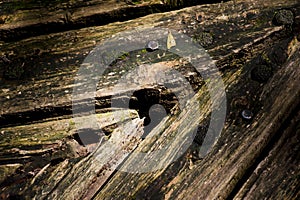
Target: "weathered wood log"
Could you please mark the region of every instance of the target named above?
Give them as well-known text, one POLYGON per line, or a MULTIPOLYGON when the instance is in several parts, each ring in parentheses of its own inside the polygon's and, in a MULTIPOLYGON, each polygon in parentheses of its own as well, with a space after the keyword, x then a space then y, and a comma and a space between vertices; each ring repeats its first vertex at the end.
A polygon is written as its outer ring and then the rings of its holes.
MULTIPOLYGON (((46 185, 38 191, 38 194, 33 198, 38 199, 50 198, 51 199, 90 199, 108 179, 114 171, 124 160, 129 154, 129 153, 135 149, 138 144, 143 133, 143 120, 139 119, 127 122, 124 126, 121 126, 122 129, 118 128, 113 131, 111 138, 102 145, 102 144, 91 154, 73 166, 71 170, 55 185, 46 185)), ((47 181, 53 182, 52 178, 47 181)), ((53 179, 55 180, 58 178, 54 176, 53 179)))
POLYGON ((210 1, 201 1, 201 2, 192 0, 186 1, 179 1, 175 0, 163 2, 158 0, 143 0, 139 1, 123 0, 99 0, 77 1, 50 1, 46 0, 42 2, 31 2, 27 4, 21 1, 10 1, 0 2, 2 9, 0 15, 0 41, 13 41, 39 35, 77 29, 86 27, 103 25, 117 21, 124 21, 154 13, 169 11, 176 8, 187 6, 196 5, 200 3, 213 3, 210 1))
MULTIPOLYGON (((15 81, 7 80, 7 76, 1 76, 1 128, 0 159, 2 172, 1 179, 1 198, 50 199, 175 199, 276 198, 298 199, 299 195, 299 99, 300 95, 299 82, 300 47, 299 42, 299 6, 293 1, 286 1, 280 7, 273 1, 255 2, 240 2, 230 2, 221 4, 197 6, 169 13, 157 14, 126 22, 36 37, 21 41, 2 44, 3 52, 7 59, 1 62, 15 67, 20 66, 26 70, 15 81), (203 151, 203 137, 213 133, 212 129, 207 132, 209 120, 211 116, 211 100, 206 88, 209 81, 200 77, 184 62, 166 52, 164 59, 157 57, 156 52, 131 52, 118 60, 100 83, 96 97, 96 111, 109 112, 97 114, 99 125, 111 137, 102 145, 83 143, 72 117, 72 91, 74 77, 83 59, 97 43, 101 44, 102 40, 135 25, 134 24, 167 27, 185 32, 207 46, 208 53, 212 56, 221 72, 226 89, 228 111, 225 125, 220 137, 207 156, 203 151), (112 82, 120 77, 117 72, 126 68, 126 62, 132 65, 143 62, 150 57, 151 61, 182 72, 183 76, 192 84, 196 94, 184 110, 178 109, 166 90, 156 85, 141 84, 140 89, 152 90, 148 93, 142 93, 158 99, 152 102, 168 104, 170 112, 142 141, 132 138, 128 140, 127 135, 115 133, 131 132, 142 136, 141 119, 133 119, 139 124, 136 129, 131 125, 123 129, 115 124, 131 124, 131 118, 138 118, 137 111, 128 110, 127 118, 117 118, 123 111, 110 108, 110 98, 118 93, 134 92, 136 88, 130 85, 122 91, 111 90, 112 82), (293 25, 275 26, 271 24, 275 10, 288 6, 295 14, 293 25), (192 131, 198 128, 196 139, 190 147, 182 152, 184 142, 188 140, 192 131), (164 157, 154 157, 151 152, 157 151, 170 144, 170 151, 165 152, 164 157), (157 170, 146 172, 140 169, 152 163, 156 164, 157 170), (174 158, 178 154, 183 154, 172 163, 165 162, 167 158, 174 158), (117 143, 114 155, 109 142, 117 143), (141 160, 138 152, 150 153, 141 160), (197 116, 198 101, 202 114, 197 116), (154 94, 154 90, 159 91, 159 95, 154 94), (96 148, 92 154, 87 152, 96 148), (18 122, 11 122, 12 118, 18 122)), ((134 102, 137 103, 142 100, 135 93, 134 102)), ((143 113, 138 109, 140 117, 143 113)), ((99 142, 99 136, 95 141, 99 142)))
POLYGON ((32 4, 27 4, 21 1, 13 1, 1 2, 3 11, 0 15, 0 35, 1 41, 7 41, 23 39, 28 37, 35 36, 42 34, 58 32, 96 25, 101 25, 116 21, 124 21, 136 16, 142 16, 144 12, 149 13, 151 9, 151 6, 155 6, 159 5, 159 1, 155 0, 147 1, 140 1, 132 5, 128 5, 125 1, 107 0, 92 0, 88 1, 54 1, 45 1, 38 3, 32 2, 32 4), (137 12, 132 12, 134 10, 137 12))

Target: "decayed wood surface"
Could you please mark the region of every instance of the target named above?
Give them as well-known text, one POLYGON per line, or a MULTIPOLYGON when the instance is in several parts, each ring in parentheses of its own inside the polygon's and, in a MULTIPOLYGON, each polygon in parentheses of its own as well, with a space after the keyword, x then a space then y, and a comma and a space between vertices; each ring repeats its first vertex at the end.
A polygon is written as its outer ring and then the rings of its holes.
MULTIPOLYGON (((156 14, 131 21, 30 38, 25 40, 2 44, 3 54, 16 65, 24 65, 29 72, 22 75, 21 80, 7 80, 1 76, 1 134, 0 153, 1 171, 1 198, 50 199, 222 199, 228 198, 271 199, 299 199, 299 138, 300 60, 299 29, 272 25, 271 21, 275 10, 284 7, 292 8, 299 22, 299 6, 293 1, 285 1, 279 6, 277 1, 239 2, 198 6, 168 13, 156 14), (143 132, 141 122, 136 111, 127 109, 129 118, 114 119, 122 110, 109 109, 110 88, 106 83, 119 77, 109 77, 100 85, 96 103, 99 107, 97 117, 100 127, 112 135, 109 139, 104 139, 104 145, 98 147, 94 144, 82 146, 76 138, 78 131, 71 117, 71 93, 74 77, 83 59, 94 46, 111 35, 139 25, 168 27, 177 30, 185 30, 188 35, 193 36, 202 31, 212 31, 215 41, 206 48, 221 71, 226 90, 228 110, 226 122, 220 138, 210 153, 204 157, 199 156, 199 145, 195 143, 177 160, 157 171, 145 173, 127 173, 114 169, 122 162, 121 168, 136 164, 136 155, 132 152, 146 152, 160 149, 164 144, 168 144, 173 137, 178 137, 170 146, 180 152, 181 141, 197 126, 207 127, 206 121, 211 112, 209 96, 203 84, 197 87, 198 91, 191 101, 189 107, 182 111, 175 110, 175 115, 168 116, 149 134, 153 136, 141 141, 134 137, 127 139, 123 135, 116 137, 120 132, 136 132, 138 138, 143 132), (260 55, 266 56, 268 61, 277 65, 273 75, 267 82, 262 83, 252 80, 250 75, 260 55), (250 109, 254 115, 252 120, 243 120, 240 113, 243 109, 250 109), (278 64, 274 58, 280 46, 284 61, 278 64), (194 106, 197 101, 201 102, 202 115, 196 116, 194 106), (109 142, 119 144, 115 155, 111 155, 109 142), (35 119, 22 120, 36 112, 46 114, 35 119), (114 129, 115 122, 121 122, 127 129, 114 129), (173 133, 181 124, 185 127, 177 136, 173 133), (108 159, 107 165, 102 165, 95 155, 102 160, 108 159), (56 112, 51 118, 46 113, 56 112), (95 149, 94 153, 88 153, 88 149, 95 149), (203 16, 201 20, 194 18, 199 15, 203 16), (136 124, 130 123, 131 117, 136 124), (18 123, 10 122, 14 118, 18 123), (37 48, 40 52, 35 56, 37 48)), ((175 69, 183 68, 176 59, 172 62, 175 69)), ((188 67, 182 73, 189 79, 188 67)), ((147 160, 142 160, 139 165, 147 165, 147 160)), ((162 159, 157 165, 163 165, 162 159)), ((175 156, 169 153, 168 158, 175 156)), ((200 84, 200 80, 193 84, 200 84)))
POLYGON ((143 16, 143 12, 149 13, 153 10, 154 13, 156 9, 155 7, 161 7, 163 6, 160 1, 155 0, 147 1, 139 1, 131 4, 127 1, 105 0, 73 1, 46 1, 48 0, 39 3, 35 2, 9 1, 1 2, 2 11, 0 14, 0 34, 1 40, 9 41, 12 40, 18 40, 18 38, 24 38, 41 34, 70 30, 74 27, 79 28, 90 26, 106 24, 115 21, 124 21, 134 16, 133 13, 137 16, 143 16), (131 11, 136 10, 136 13, 131 11))
MULTIPOLYGON (((273 137, 278 137, 277 134, 283 134, 282 137, 285 138, 285 134, 293 134, 296 129, 295 124, 298 120, 298 115, 292 112, 297 112, 299 99, 299 68, 297 68, 299 61, 299 49, 292 57, 264 88, 268 93, 261 96, 262 104, 266 106, 258 112, 252 123, 235 126, 232 124, 227 124, 219 142, 211 154, 195 164, 191 169, 185 168, 175 174, 172 179, 164 183, 164 179, 160 180, 160 176, 164 174, 172 174, 172 167, 154 173, 138 174, 129 174, 117 172, 107 185, 100 192, 97 197, 99 199, 109 199, 113 196, 118 199, 125 198, 124 194, 133 196, 137 195, 142 199, 153 193, 140 192, 144 190, 149 190, 155 194, 161 194, 160 198, 175 199, 214 199, 219 198, 223 199, 231 195, 231 193, 246 173, 250 166, 252 166, 261 155, 273 137), (290 123, 289 117, 293 118, 293 128, 282 133, 284 127, 283 123, 290 123), (131 187, 125 183, 132 183, 135 187, 131 187), (286 73, 286 77, 281 75, 286 73)), ((265 193, 261 193, 249 194, 249 198, 256 195, 260 198, 272 196, 279 198, 285 197, 291 199, 299 195, 296 186, 298 183, 297 172, 295 170, 299 168, 299 163, 290 167, 292 172, 288 185, 281 189, 272 185, 274 181, 269 181, 270 185, 266 185, 258 181, 264 189, 265 193), (264 187, 275 187, 278 193, 273 193, 264 187)), ((272 174, 277 172, 279 174, 284 173, 283 168, 275 169, 269 177, 273 179, 272 174)), ((285 175, 278 177, 274 177, 276 183, 285 180, 285 175)), ((257 170, 251 172, 255 176, 260 167, 259 165, 257 170)), ((294 155, 298 158, 292 157, 299 160, 299 155, 294 155)), ((246 192, 244 188, 240 193, 246 192)), ((298 162, 291 159, 290 162, 298 162)), ((298 139, 292 144, 299 146, 295 144, 298 139)), ((281 164, 279 160, 277 164, 281 164)), ((299 136, 295 135, 294 138, 299 136)))

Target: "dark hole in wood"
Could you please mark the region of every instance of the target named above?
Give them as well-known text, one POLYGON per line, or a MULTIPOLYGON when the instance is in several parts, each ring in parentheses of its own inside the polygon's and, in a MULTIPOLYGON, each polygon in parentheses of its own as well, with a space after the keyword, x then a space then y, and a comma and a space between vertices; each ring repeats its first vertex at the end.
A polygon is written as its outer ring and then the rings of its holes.
POLYGON ((156 126, 160 123, 160 122, 166 115, 170 115, 171 113, 172 108, 178 103, 176 96, 172 93, 168 92, 166 88, 161 90, 152 88, 146 88, 148 89, 144 89, 136 91, 135 91, 129 101, 129 108, 137 110, 140 117, 141 118, 145 117, 144 124, 145 127, 144 132, 143 138, 156 126))
POLYGON ((52 160, 50 161, 52 162, 50 162, 52 166, 54 166, 64 161, 64 159, 62 158, 57 158, 52 160))
POLYGON ((100 130, 88 129, 79 129, 78 132, 73 135, 74 139, 81 145, 85 146, 91 144, 98 143, 100 140, 100 133, 99 135, 100 130))

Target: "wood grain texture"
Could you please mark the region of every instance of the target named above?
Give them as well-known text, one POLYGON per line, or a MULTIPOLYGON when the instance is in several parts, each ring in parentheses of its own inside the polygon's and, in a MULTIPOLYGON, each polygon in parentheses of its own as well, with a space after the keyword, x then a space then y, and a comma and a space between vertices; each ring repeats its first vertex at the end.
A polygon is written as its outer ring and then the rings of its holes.
MULTIPOLYGON (((128 21, 39 36, 17 41, 1 43, 1 56, 7 56, 1 62, 1 72, 7 70, 7 66, 24 67, 25 71, 17 80, 7 80, 5 76, 0 75, 0 139, 0 162, 1 168, 0 199, 140 199, 299 199, 299 171, 300 166, 299 151, 300 50, 299 39, 299 4, 295 1, 255 1, 247 0, 191 7, 166 13, 159 13, 128 21), (204 80, 185 62, 165 52, 134 52, 119 58, 97 87, 98 91, 95 95, 95 104, 98 125, 106 134, 101 147, 95 143, 82 145, 78 136, 83 131, 77 129, 72 117, 72 90, 76 73, 85 57, 95 46, 121 32, 138 26, 170 28, 185 33, 196 40, 198 34, 204 32, 213 36, 213 41, 206 49, 220 71, 226 89, 227 109, 225 124, 218 141, 207 155, 201 156, 201 137, 206 134, 211 116, 211 98, 204 80), (156 102, 169 104, 170 112, 149 134, 144 140, 139 137, 144 134, 140 110, 127 109, 127 118, 119 117, 125 108, 110 108, 111 97, 117 93, 133 92, 136 88, 129 84, 121 91, 113 91, 112 83, 122 75, 121 71, 130 65, 151 66, 144 64, 149 60, 165 67, 177 70, 190 82, 195 92, 195 97, 191 98, 187 107, 182 110, 175 106, 176 100, 169 98, 168 93, 157 85, 142 84, 138 90, 147 89, 152 98, 158 98, 156 102), (295 15, 295 24, 291 27, 272 25, 272 18, 275 11, 282 8, 291 9, 295 15), (262 66, 272 65, 272 74, 255 73, 266 77, 266 81, 261 82, 253 80, 252 72, 262 66), (200 139, 194 141, 188 149, 182 148, 195 129, 200 139), (164 157, 156 157, 151 153, 162 149, 169 144, 170 150, 165 152, 164 157), (252 111, 252 117, 249 121, 240 116, 243 110, 252 111), (141 173, 142 169, 157 167, 157 170, 141 173), (171 163, 165 161, 176 157, 177 153, 181 155, 171 163), (199 102, 200 116, 195 108, 199 102), (142 160, 138 153, 146 153, 142 160), (154 91, 160 91, 157 97, 154 91)), ((139 98, 131 98, 134 102, 138 102, 139 98)), ((81 120, 89 123, 89 117, 81 120)), ((121 95, 120 100, 128 100, 121 95)))

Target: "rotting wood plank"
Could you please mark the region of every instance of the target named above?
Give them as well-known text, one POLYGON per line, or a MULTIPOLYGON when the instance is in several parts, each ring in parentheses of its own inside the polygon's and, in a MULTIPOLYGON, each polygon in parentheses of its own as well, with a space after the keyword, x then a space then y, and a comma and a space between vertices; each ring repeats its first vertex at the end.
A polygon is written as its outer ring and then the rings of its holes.
POLYGON ((119 0, 100 0, 78 1, 50 1, 46 0, 42 2, 30 2, 27 4, 21 1, 12 1, 0 2, 1 6, 3 10, 0 14, 0 41, 14 41, 40 35, 54 33, 82 28, 92 26, 98 26, 120 21, 125 21, 137 18, 149 14, 169 11, 171 10, 199 4, 223 2, 218 0, 212 1, 205 0, 199 1, 180 1, 174 0, 170 1, 148 0, 135 1, 119 0))
POLYGON ((264 154, 260 155, 259 164, 253 166, 255 167, 243 178, 244 184, 240 184, 239 190, 235 190, 231 196, 237 199, 255 199, 260 198, 279 199, 283 197, 287 199, 297 199, 300 197, 299 188, 299 167, 300 163, 299 152, 300 137, 299 128, 299 108, 297 113, 294 114, 280 130, 275 137, 280 137, 279 141, 270 144, 274 146, 269 147, 270 151, 264 152, 264 154))
MULTIPOLYGON (((299 49, 263 89, 266 89, 260 98, 264 108, 257 113, 255 118, 249 123, 245 123, 238 125, 234 125, 234 122, 228 123, 223 132, 219 142, 211 153, 207 157, 193 165, 191 169, 187 168, 178 172, 170 183, 165 182, 161 188, 151 190, 152 187, 155 188, 155 184, 160 184, 156 180, 165 173, 171 173, 167 169, 163 169, 156 172, 137 174, 129 174, 122 172, 117 172, 107 185, 97 195, 96 199, 108 199, 112 196, 117 199, 123 199, 125 194, 133 197, 145 198, 157 194, 166 194, 158 198, 177 199, 203 199, 207 198, 212 199, 219 198, 224 199, 230 195, 233 189, 248 169, 252 166, 273 137, 278 134, 282 124, 296 108, 300 93, 299 88, 299 68, 297 68, 299 61, 299 49), (147 193, 147 190, 151 191, 155 193, 147 193), (272 95, 278 93, 278 95, 272 95)), ((290 188, 293 192, 296 192, 294 188, 290 188)), ((235 83, 225 83, 225 85, 235 83)), ((299 48, 299 43, 296 47, 299 48)), ((175 126, 176 123, 170 126, 175 126)))
MULTIPOLYGON (((90 199, 107 180, 118 166, 137 146, 143 133, 143 119, 134 119, 133 121, 129 121, 123 126, 114 130, 110 139, 102 144, 90 155, 74 165, 70 171, 60 180, 51 192, 48 185, 43 186, 40 190, 38 195, 34 196, 35 199, 47 198, 54 199, 90 199)), ((53 189, 53 184, 49 186, 53 189)), ((52 176, 54 180, 57 177, 52 176)), ((48 181, 52 182, 52 178, 48 181)))
MULTIPOLYGON (((299 104, 300 92, 299 87, 300 73, 298 65, 300 61, 299 59, 300 51, 298 50, 293 56, 272 79, 265 88, 270 88, 271 92, 266 96, 261 96, 262 100, 266 106, 257 116, 252 123, 244 131, 231 129, 225 126, 224 137, 238 131, 239 139, 230 141, 227 145, 222 146, 215 150, 215 155, 212 154, 205 159, 205 164, 197 167, 190 173, 189 178, 185 178, 187 185, 180 184, 173 194, 177 198, 198 199, 208 198, 212 199, 219 198, 223 199, 227 197, 233 189, 249 167, 251 167, 256 160, 270 141, 276 134, 281 134, 279 131, 285 120, 292 114, 299 104), (200 171, 200 176, 193 176, 193 174, 199 174, 200 171), (278 95, 272 95, 278 93, 278 95), (235 146, 238 148, 233 148, 235 146)), ((290 188, 291 191, 296 188, 290 188)), ((299 49, 299 43, 297 48, 299 49)))
MULTIPOLYGON (((238 121, 239 115, 229 115, 230 120, 227 125, 219 144, 209 156, 190 165, 182 164, 182 162, 192 162, 186 158, 182 158, 176 163, 172 164, 162 171, 151 174, 133 175, 120 172, 116 173, 97 194, 97 199, 104 197, 108 199, 114 196, 119 199, 132 197, 141 198, 148 196, 163 198, 178 198, 184 195, 188 198, 195 198, 193 195, 198 194, 197 198, 206 198, 209 194, 215 197, 224 198, 231 194, 239 180, 243 178, 244 174, 267 144, 271 136, 276 133, 282 121, 294 107, 292 106, 299 98, 299 91, 296 87, 299 79, 299 70, 291 65, 279 70, 268 84, 262 85, 251 82, 250 92, 257 91, 248 96, 260 95, 262 91, 258 88, 265 90, 260 100, 263 100, 264 108, 255 113, 255 119, 251 123, 238 121), (281 112, 271 112, 275 115, 268 115, 272 109, 272 104, 266 103, 274 101, 275 97, 279 101, 274 108, 281 112), (273 125, 273 129, 268 131, 263 125, 268 122, 273 125), (198 183, 203 184, 203 190, 199 190, 195 192, 195 188, 199 187, 198 183), (287 84, 287 80, 291 80, 294 84, 287 84), (171 179, 166 178, 168 173, 171 174, 171 179), (251 128, 260 127, 252 132, 251 128), (246 153, 249 157, 244 157, 242 153, 246 153), (290 89, 289 92, 285 92, 286 87, 290 89), (182 167, 174 170, 174 166, 182 167), (239 165, 235 164, 238 160, 241 164, 239 165), (249 147, 249 151, 246 149, 241 147, 249 147), (147 182, 143 182, 144 178, 147 178, 147 182), (116 188, 114 183, 119 183, 116 188), (266 135, 260 135, 260 131, 266 135), (251 141, 257 141, 257 143, 251 143, 251 141), (221 179, 220 172, 224 179, 221 179), (258 119, 266 121, 257 121, 258 119), (214 170, 211 166, 215 166, 214 170)), ((236 82, 243 83, 247 76, 241 76, 242 73, 247 74, 247 68, 243 66, 235 71, 225 70, 223 77, 227 85, 231 101, 241 93, 231 92, 230 88, 237 87, 236 91, 242 92, 243 88, 249 89, 247 84, 238 87, 236 82)), ((55 173, 62 170, 62 176, 68 177, 69 170, 75 169, 73 161, 66 160, 55 166, 46 165, 40 172, 55 170, 50 174, 51 178, 41 176, 47 180, 53 180, 52 190, 47 190, 47 194, 61 189, 56 188, 55 184, 59 184, 61 177, 55 177, 55 173), (67 162, 72 163, 65 168, 67 162)), ((272 43, 275 39, 270 36, 270 29, 260 29, 249 36, 250 44, 249 48, 255 48, 261 44, 264 50, 269 51, 265 43, 271 38, 272 43), (252 38, 263 38, 257 43, 251 43, 252 38)), ((217 49, 210 52, 217 58, 223 53, 231 55, 230 50, 237 48, 228 44, 229 49, 217 49)), ((237 44, 234 42, 226 41, 226 36, 223 42, 217 40, 215 44, 217 46, 223 43, 234 44, 243 47, 244 44, 237 44)), ((40 191, 38 186, 34 185, 33 189, 30 186, 24 194, 32 195, 31 191, 40 191)), ((8 96, 18 96, 16 91, 5 91, 4 100, 8 96)), ((4 109, 8 108, 15 103, 6 99, 4 109)), ((38 181, 40 174, 39 173, 31 183, 42 183, 38 181)), ((291 188, 291 198, 298 194, 291 188)), ((18 108, 28 109, 28 107, 20 104, 18 108)), ((281 30, 274 26, 275 34, 281 30)), ((185 9, 184 12, 193 12, 193 9, 185 9)), ((251 101, 250 106, 259 106, 251 101)), ((60 90, 60 95, 64 94, 64 90, 60 90)), ((241 110, 235 109, 230 111, 238 112, 241 110)), ((79 191, 80 195, 88 191, 79 191)), ((61 104, 63 105, 71 99, 69 99, 61 104)), ((91 195, 97 190, 91 190, 91 195)), ((165 24, 171 28, 172 24, 165 24)), ((39 105, 35 101, 34 105, 39 105)), ((242 40, 248 45, 247 41, 242 40)), ((243 30, 238 33, 242 34, 243 30)), ((290 59, 285 66, 291 61, 290 59)), ((20 44, 12 44, 17 46, 20 44)), ((255 96, 254 100, 258 100, 255 96)), ((61 197, 54 197, 58 199, 61 197)))

